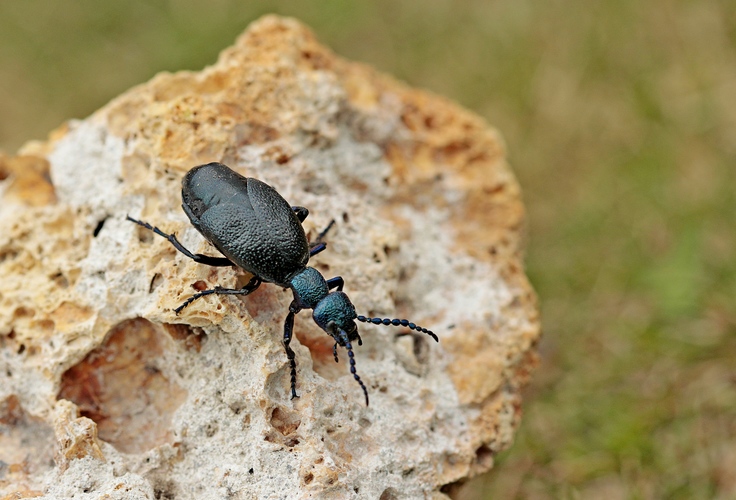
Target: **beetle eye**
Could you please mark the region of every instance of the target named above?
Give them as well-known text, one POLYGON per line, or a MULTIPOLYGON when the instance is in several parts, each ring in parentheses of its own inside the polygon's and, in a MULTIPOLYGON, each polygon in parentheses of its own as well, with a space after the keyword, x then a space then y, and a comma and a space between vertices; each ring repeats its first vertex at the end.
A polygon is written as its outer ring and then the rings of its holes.
POLYGON ((357 326, 354 321, 351 320, 345 325, 343 329, 350 338, 354 333, 358 332, 357 331, 357 326))
POLYGON ((339 329, 337 325, 334 321, 329 321, 326 326, 326 330, 331 336, 336 337, 339 333, 339 329))

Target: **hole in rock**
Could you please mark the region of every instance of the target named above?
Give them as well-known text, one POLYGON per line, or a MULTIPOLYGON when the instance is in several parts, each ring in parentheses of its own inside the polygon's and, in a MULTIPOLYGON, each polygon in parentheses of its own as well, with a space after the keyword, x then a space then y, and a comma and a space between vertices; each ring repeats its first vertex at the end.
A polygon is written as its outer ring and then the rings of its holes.
POLYGON ((443 485, 440 489, 440 492, 445 494, 451 498, 457 498, 462 490, 462 487, 468 482, 464 479, 462 479, 457 481, 443 485))
POLYGON ((177 496, 177 489, 173 481, 161 479, 157 479, 157 480, 153 482, 154 498, 157 500, 174 500, 177 496))
POLYGON ((122 322, 111 330, 101 346, 88 354, 85 359, 64 373, 58 397, 72 401, 81 409, 81 414, 97 422, 99 437, 127 453, 140 453, 171 440, 170 423, 173 414, 186 398, 186 391, 166 378, 161 371, 162 356, 165 348, 171 348, 172 344, 168 337, 147 320, 139 318, 122 322))
MULTIPOLYGON (((339 362, 335 363, 333 351, 334 340, 323 332, 308 333, 297 330, 296 335, 302 345, 308 348, 313 362, 313 370, 322 377, 327 380, 333 381, 350 374, 349 367, 349 360, 347 352, 343 347, 338 346, 337 350, 339 362)), ((360 372, 360 348, 357 343, 353 346, 356 359, 356 363, 360 372)))
POLYGON ((183 343, 187 350, 194 350, 199 352, 203 343, 206 339, 206 335, 202 329, 197 327, 193 327, 189 325, 181 324, 165 324, 163 326, 167 333, 176 341, 183 343))
POLYGON ((18 251, 14 249, 4 249, 0 251, 0 263, 4 262, 6 260, 12 260, 18 257, 18 251))
POLYGON ((97 237, 104 226, 105 223, 107 219, 107 217, 103 218, 104 219, 99 220, 96 226, 93 231, 93 237, 97 237))
POLYGON ((155 273, 151 280, 150 284, 149 285, 149 293, 151 293, 162 284, 164 280, 162 274, 160 273, 155 273))
POLYGON ((494 457, 493 451, 486 445, 481 445, 476 451, 476 459, 477 463, 483 467, 488 469, 492 466, 494 457))
POLYGON ((61 288, 68 288, 69 286, 69 281, 60 271, 58 272, 53 274, 48 278, 52 281, 58 286, 61 288))
POLYGON ((28 309, 24 307, 20 307, 16 308, 13 313, 13 318, 16 319, 31 317, 35 316, 35 311, 32 309, 28 309))
POLYGON ((412 347, 413 354, 417 362, 421 365, 425 365, 429 362, 430 348, 426 339, 428 336, 406 331, 395 335, 398 337, 408 336, 412 341, 412 347))
POLYGON ((43 484, 36 484, 37 478, 41 478, 45 473, 54 467, 53 455, 55 442, 53 429, 42 420, 34 417, 25 412, 16 396, 12 395, 0 401, 0 490, 4 484, 6 470, 10 472, 16 482, 25 483, 32 489, 42 489, 43 484))
POLYGON ((295 432, 301 424, 301 420, 298 413, 293 412, 279 408, 275 408, 271 414, 270 422, 273 428, 279 431, 282 435, 286 436, 295 432))
POLYGON ((389 487, 385 490, 383 492, 380 496, 380 500, 398 500, 400 497, 395 489, 389 487))

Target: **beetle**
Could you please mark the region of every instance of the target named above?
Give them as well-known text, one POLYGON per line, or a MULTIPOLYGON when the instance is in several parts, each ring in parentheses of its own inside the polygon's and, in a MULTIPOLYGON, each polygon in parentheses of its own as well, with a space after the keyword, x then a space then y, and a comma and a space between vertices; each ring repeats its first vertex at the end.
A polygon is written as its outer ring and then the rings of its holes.
POLYGON ((178 314, 195 300, 211 294, 230 295, 249 295, 265 282, 292 289, 293 297, 284 325, 283 343, 290 366, 291 384, 291 399, 296 398, 296 367, 295 352, 290 348, 295 315, 304 309, 311 309, 314 322, 334 339, 333 356, 338 363, 337 346, 347 349, 351 373, 362 389, 367 407, 369 403, 368 390, 356 371, 352 342, 362 343, 355 320, 361 322, 405 327, 428 335, 438 342, 438 337, 431 331, 405 319, 373 318, 356 314, 354 305, 343 291, 344 281, 340 275, 326 280, 318 270, 307 265, 310 258, 326 249, 323 238, 334 224, 334 219, 312 244, 308 242, 302 223, 310 212, 302 206, 292 206, 271 186, 255 178, 246 178, 223 164, 214 162, 192 168, 182 179, 182 207, 194 227, 225 256, 218 257, 192 253, 181 244, 174 234, 168 234, 145 222, 127 216, 127 219, 165 238, 179 251, 196 262, 211 266, 238 266, 253 275, 250 281, 239 290, 220 287, 200 291, 187 299, 174 311, 178 314))

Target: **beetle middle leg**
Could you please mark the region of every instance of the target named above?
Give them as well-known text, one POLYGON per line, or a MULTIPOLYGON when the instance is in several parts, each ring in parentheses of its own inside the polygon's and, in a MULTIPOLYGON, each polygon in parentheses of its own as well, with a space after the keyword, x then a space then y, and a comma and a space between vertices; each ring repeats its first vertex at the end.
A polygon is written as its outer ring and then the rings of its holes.
POLYGON ((204 290, 197 293, 188 299, 178 307, 174 309, 177 316, 180 312, 194 301, 204 296, 213 294, 228 295, 247 295, 253 292, 260 286, 262 282, 260 278, 254 276, 243 288, 237 289, 233 289, 223 288, 218 286, 212 289, 204 290))

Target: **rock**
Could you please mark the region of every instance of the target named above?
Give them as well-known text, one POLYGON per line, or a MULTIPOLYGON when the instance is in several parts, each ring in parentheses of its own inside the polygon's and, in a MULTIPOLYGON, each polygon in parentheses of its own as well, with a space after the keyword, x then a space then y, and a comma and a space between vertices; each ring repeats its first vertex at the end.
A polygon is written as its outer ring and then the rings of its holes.
POLYGON ((534 294, 522 270, 523 205, 499 135, 479 118, 439 96, 409 88, 369 68, 336 57, 297 21, 270 16, 253 24, 212 66, 200 72, 164 73, 118 97, 86 120, 67 123, 43 142, 29 143, 14 157, 0 157, 0 427, 0 496, 61 498, 85 493, 112 498, 440 498, 445 487, 491 468, 496 454, 510 445, 520 417, 520 391, 535 363, 539 324, 534 294), (360 325, 364 345, 355 349, 357 368, 371 395, 370 408, 349 372, 345 351, 337 365, 332 358, 332 342, 305 312, 296 317, 297 399, 290 400, 288 362, 280 339, 292 292, 267 284, 248 297, 211 296, 194 302, 177 317, 172 309, 201 288, 242 286, 251 277, 239 269, 200 266, 177 252, 168 242, 125 220, 127 213, 174 233, 194 252, 218 254, 193 228, 180 208, 180 179, 190 167, 217 160, 274 186, 290 203, 310 208, 304 225, 311 239, 333 218, 338 222, 328 237, 328 249, 309 262, 329 277, 341 275, 359 314, 407 318, 438 333, 439 345, 423 334, 402 335, 396 327, 360 325))

